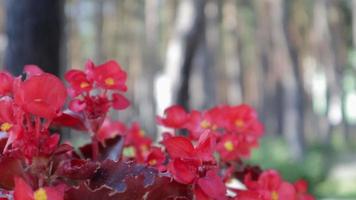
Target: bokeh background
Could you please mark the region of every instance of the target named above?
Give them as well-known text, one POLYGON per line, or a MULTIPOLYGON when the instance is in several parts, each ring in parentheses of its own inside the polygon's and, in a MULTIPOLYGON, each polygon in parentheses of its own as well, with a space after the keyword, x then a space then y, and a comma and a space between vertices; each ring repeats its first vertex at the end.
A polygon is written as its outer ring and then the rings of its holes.
POLYGON ((303 177, 310 181, 312 193, 321 198, 344 199, 356 199, 356 13, 356 0, 81 0, 0 0, 0 61, 3 67, 15 74, 20 74, 24 64, 37 64, 49 72, 55 73, 62 77, 67 68, 83 68, 87 58, 99 64, 109 59, 118 60, 129 75, 127 96, 132 102, 132 108, 112 115, 128 123, 137 119, 152 137, 159 137, 154 117, 162 112, 166 106, 179 102, 188 109, 204 109, 219 104, 233 104, 248 103, 255 107, 265 125, 265 137, 261 143, 261 149, 255 150, 249 162, 260 163, 263 168, 273 167, 279 169, 287 179, 292 181, 299 177, 303 177))

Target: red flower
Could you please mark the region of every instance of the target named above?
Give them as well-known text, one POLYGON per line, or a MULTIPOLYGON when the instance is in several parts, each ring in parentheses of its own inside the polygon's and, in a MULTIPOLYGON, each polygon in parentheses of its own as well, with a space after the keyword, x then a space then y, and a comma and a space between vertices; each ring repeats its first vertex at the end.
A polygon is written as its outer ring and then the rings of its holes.
POLYGON ((13 81, 14 79, 12 75, 6 72, 0 72, 0 96, 8 95, 13 92, 12 91, 13 81))
POLYGON ((33 191, 31 187, 21 178, 15 177, 14 199, 15 200, 63 200, 63 192, 58 189, 54 187, 48 187, 40 188, 35 191, 33 191))
POLYGON ((287 182, 283 181, 278 172, 274 170, 265 170, 260 176, 257 182, 252 181, 247 178, 245 181, 245 183, 249 190, 256 191, 261 196, 263 200, 296 200, 297 198, 297 194, 295 189, 293 185, 287 182))
POLYGON ((88 62, 90 63, 87 65, 87 73, 89 77, 89 79, 91 78, 101 87, 105 89, 115 89, 126 92, 127 88, 125 81, 126 83, 127 76, 126 72, 122 70, 120 66, 116 61, 112 60, 109 61, 96 67, 95 67, 93 63, 88 62))
POLYGON ((195 148, 188 138, 181 136, 166 136, 163 142, 171 159, 170 163, 168 165, 168 170, 172 175, 176 181, 185 184, 193 184, 195 196, 198 200, 211 199, 226 199, 225 195, 226 189, 221 177, 218 176, 216 170, 216 163, 212 155, 215 148, 215 135, 207 131, 201 135, 195 148))
POLYGON ((216 132, 223 128, 224 123, 222 122, 226 121, 225 117, 225 113, 227 108, 226 106, 218 106, 210 109, 204 112, 195 111, 195 110, 192 111, 189 116, 189 120, 187 122, 184 126, 184 128, 188 129, 191 137, 194 139, 198 139, 202 133, 206 131, 207 130, 214 132, 216 132))
POLYGON ((297 196, 297 200, 315 200, 315 198, 306 192, 308 192, 308 184, 305 180, 301 179, 297 181, 294 184, 295 190, 296 188, 297 196))
POLYGON ((174 128, 178 129, 179 128, 183 128, 183 126, 186 122, 187 121, 189 116, 187 112, 185 111, 183 107, 178 105, 175 105, 168 108, 164 111, 165 115, 165 118, 157 117, 157 123, 165 126, 170 128, 174 128))
POLYGON ((250 156, 250 151, 251 153, 252 148, 258 146, 258 144, 254 137, 250 137, 245 135, 239 135, 235 133, 225 133, 220 139, 217 145, 217 150, 220 154, 222 160, 226 161, 230 161, 238 159, 242 157, 246 158, 250 156))
POLYGON ((124 156, 130 157, 134 157, 135 158, 137 162, 143 163, 145 161, 145 157, 147 156, 149 152, 149 147, 150 149, 152 141, 149 137, 145 136, 145 132, 141 129, 138 123, 133 123, 130 129, 128 130, 125 141, 125 147, 124 151, 125 153, 125 149, 128 154, 124 156))
POLYGON ((262 135, 263 131, 263 127, 261 123, 259 122, 257 114, 255 110, 251 107, 247 105, 243 104, 242 105, 234 106, 230 107, 225 117, 226 117, 227 121, 226 129, 227 129, 234 132, 246 134, 255 135, 256 137, 260 137, 262 135))
POLYGON ((34 115, 48 119, 52 119, 57 115, 64 103, 67 95, 66 90, 62 82, 56 77, 47 73, 37 76, 33 76, 23 82, 19 82, 16 88, 15 95, 15 100, 16 104, 20 105, 25 111, 34 115))
POLYGON ((161 148, 157 147, 151 147, 151 148, 145 160, 146 163, 151 166, 160 167, 164 162, 166 158, 164 153, 162 152, 161 148))
POLYGON ((90 92, 88 91, 92 90, 92 82, 88 80, 86 75, 83 71, 77 70, 69 70, 65 75, 65 79, 70 83, 71 87, 69 91, 70 95, 74 97, 84 92, 90 92))

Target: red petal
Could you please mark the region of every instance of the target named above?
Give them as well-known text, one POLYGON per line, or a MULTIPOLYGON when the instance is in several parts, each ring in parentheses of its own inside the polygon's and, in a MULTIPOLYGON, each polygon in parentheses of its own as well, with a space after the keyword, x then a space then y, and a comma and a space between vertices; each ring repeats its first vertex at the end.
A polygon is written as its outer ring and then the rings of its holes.
POLYGON ((205 177, 201 178, 198 179, 198 184, 199 186, 206 195, 214 199, 225 199, 226 192, 226 188, 223 182, 221 177, 218 176, 214 170, 209 170, 211 171, 208 171, 205 177))
POLYGON ((33 200, 33 191, 29 185, 21 178, 17 177, 15 177, 15 182, 14 195, 14 199, 17 200, 33 200))
POLYGON ((24 71, 27 75, 27 79, 32 76, 35 76, 40 75, 44 73, 42 69, 41 69, 36 65, 25 65, 24 68, 23 72, 24 71))
POLYGON ((163 143, 165 146, 168 153, 172 159, 177 158, 192 158, 194 153, 194 148, 190 140, 185 137, 181 136, 177 136, 173 137, 170 137, 164 140, 163 143))
POLYGON ((50 187, 46 187, 43 189, 45 189, 47 197, 48 200, 63 200, 64 194, 63 196, 63 192, 58 191, 54 188, 50 187))
POLYGON ((296 200, 296 193, 295 189, 292 184, 291 184, 287 182, 283 182, 280 187, 278 191, 278 196, 279 198, 277 199, 282 200, 296 200))
POLYGON ((118 109, 116 110, 121 110, 127 108, 130 104, 129 100, 124 96, 120 94, 116 93, 115 93, 113 94, 112 95, 112 102, 113 108, 118 109))
POLYGON ((192 161, 184 161, 180 159, 175 159, 169 164, 168 168, 171 173, 176 181, 185 184, 189 184, 193 182, 197 175, 197 168, 198 166, 196 162, 192 161))
POLYGON ((6 95, 12 91, 12 87, 14 79, 12 75, 6 72, 0 72, 0 96, 6 95))
POLYGON ((157 123, 172 128, 183 128, 183 126, 187 121, 189 118, 189 116, 182 106, 176 105, 170 107, 165 110, 165 118, 157 117, 157 123))
POLYGON ((19 91, 15 91, 20 95, 15 95, 15 100, 19 105, 23 106, 24 110, 30 113, 41 117, 48 118, 52 118, 56 116, 56 112, 62 107, 66 99, 67 94, 66 89, 63 83, 58 78, 50 74, 46 73, 41 75, 31 77, 25 81, 20 85, 19 91))

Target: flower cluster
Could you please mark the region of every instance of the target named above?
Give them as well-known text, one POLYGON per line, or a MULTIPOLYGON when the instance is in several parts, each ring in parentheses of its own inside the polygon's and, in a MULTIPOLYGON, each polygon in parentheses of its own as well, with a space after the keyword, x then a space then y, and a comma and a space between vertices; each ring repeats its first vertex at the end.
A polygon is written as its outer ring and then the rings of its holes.
POLYGON ((245 165, 243 161, 250 156, 252 149, 258 147, 259 141, 263 134, 263 127, 254 109, 245 104, 234 106, 222 105, 203 111, 193 110, 189 112, 176 104, 166 109, 164 115, 156 118, 158 124, 169 129, 162 134, 162 140, 157 143, 148 137, 137 122, 127 125, 122 122, 111 119, 108 113, 111 109, 120 110, 125 109, 131 104, 124 95, 127 90, 126 82, 127 74, 115 60, 96 66, 91 60, 85 64, 85 70, 69 70, 65 75, 67 86, 58 78, 43 71, 35 65, 25 65, 23 76, 15 77, 6 72, 0 72, 0 199, 31 200, 123 199, 143 199, 154 200, 158 199, 236 200, 314 200, 307 192, 307 183, 303 180, 299 180, 293 184, 283 180, 275 170, 262 171, 259 167, 245 165), (68 142, 60 142, 60 134, 53 131, 63 126, 78 130, 91 138, 91 142, 77 149, 68 142), (239 182, 243 187, 237 188, 230 185, 233 180, 239 182))

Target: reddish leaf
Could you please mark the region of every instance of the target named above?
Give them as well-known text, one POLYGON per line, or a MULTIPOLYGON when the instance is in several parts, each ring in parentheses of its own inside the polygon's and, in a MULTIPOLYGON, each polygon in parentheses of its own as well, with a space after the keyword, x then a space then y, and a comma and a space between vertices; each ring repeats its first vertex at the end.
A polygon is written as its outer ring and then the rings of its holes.
POLYGON ((123 163, 106 160, 98 170, 91 180, 90 183, 91 188, 100 190, 104 185, 108 186, 114 189, 120 200, 142 199, 145 195, 147 200, 166 199, 174 199, 178 197, 182 199, 183 198, 192 199, 192 194, 191 190, 188 186, 177 183, 167 174, 160 174, 156 169, 147 167, 133 163, 123 163))
POLYGON ((99 164, 95 162, 87 160, 77 159, 73 159, 71 160, 67 160, 62 162, 59 166, 55 173, 56 173, 56 175, 72 179, 79 180, 84 180, 89 178, 93 176, 96 170, 99 166, 99 164))
POLYGON ((66 111, 65 111, 59 116, 53 119, 51 126, 57 127, 60 126, 64 126, 72 128, 78 130, 83 131, 87 130, 84 124, 84 120, 81 117, 81 116, 68 110, 66 111))
POLYGON ((18 159, 6 156, 1 156, 0 159, 0 187, 4 188, 5 189, 12 189, 14 186, 14 177, 17 176, 21 176, 23 173, 23 168, 20 160, 18 159))

